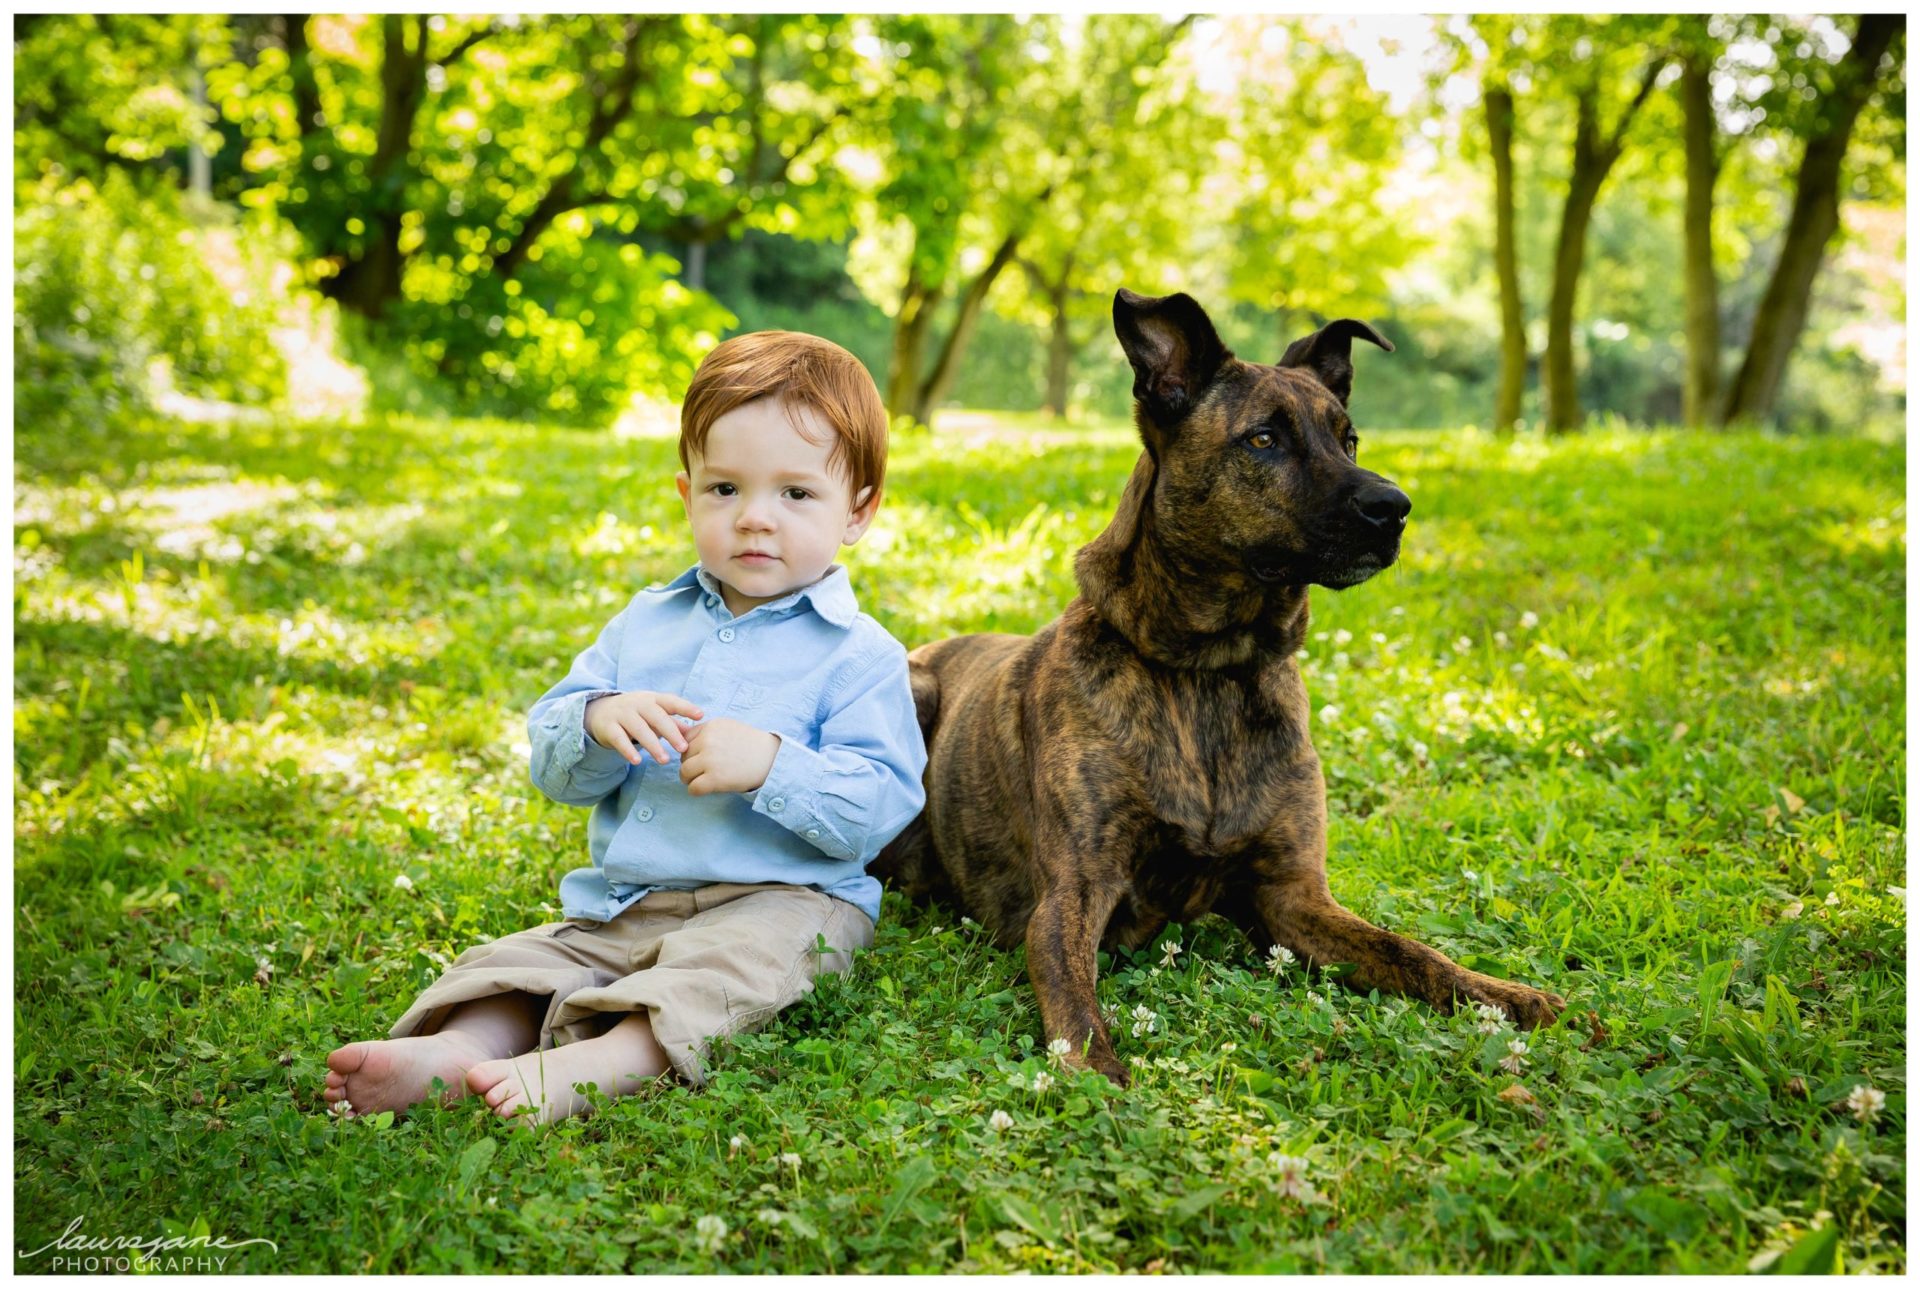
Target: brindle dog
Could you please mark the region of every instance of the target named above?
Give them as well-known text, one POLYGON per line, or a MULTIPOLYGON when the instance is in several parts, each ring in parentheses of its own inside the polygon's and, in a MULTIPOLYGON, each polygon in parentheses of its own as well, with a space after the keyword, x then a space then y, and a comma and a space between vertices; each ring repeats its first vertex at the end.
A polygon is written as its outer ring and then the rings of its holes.
POLYGON ((1023 941, 1047 1037, 1066 1037, 1080 1063, 1126 1084, 1096 1001, 1096 946, 1145 945, 1168 923, 1216 911, 1242 926, 1260 953, 1282 944, 1308 964, 1351 963, 1354 985, 1412 995, 1447 1013, 1459 999, 1495 1004, 1527 1028, 1551 1022, 1566 1005, 1559 996, 1464 969, 1430 947, 1370 925, 1333 900, 1325 876, 1325 791, 1296 654, 1307 635, 1309 585, 1348 588, 1394 563, 1411 502, 1395 485, 1356 464, 1357 440, 1347 413, 1353 337, 1393 349, 1370 325, 1343 319, 1293 343, 1276 366, 1241 362, 1220 341, 1205 311, 1185 293, 1150 299, 1121 289, 1113 306, 1118 339, 1135 372, 1136 422, 1145 444, 1110 525, 1075 558, 1080 593, 1059 619, 1031 637, 977 633, 928 644, 911 654, 913 692, 929 750, 926 811, 876 860, 875 871, 916 896, 936 896, 981 921, 1006 948, 1023 941))

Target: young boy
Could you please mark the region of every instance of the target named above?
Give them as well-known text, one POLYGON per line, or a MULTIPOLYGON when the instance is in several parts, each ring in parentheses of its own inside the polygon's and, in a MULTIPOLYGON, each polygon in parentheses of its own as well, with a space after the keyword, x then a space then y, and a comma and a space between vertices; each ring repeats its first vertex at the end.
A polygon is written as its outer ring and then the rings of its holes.
POLYGON ((455 1095, 477 1093, 498 1114, 551 1121, 586 1109, 579 1083, 617 1097, 670 1070, 699 1086, 712 1038, 757 1027, 808 991, 819 972, 847 970, 851 949, 871 945, 881 888, 864 867, 922 808, 925 759, 902 646, 856 606, 846 571, 833 557, 865 534, 881 501, 887 416, 868 372, 844 349, 809 334, 767 331, 726 340, 699 366, 683 406, 678 483, 700 562, 666 586, 639 592, 529 714, 533 782, 555 801, 593 807, 588 829, 592 866, 569 872, 559 885, 565 919, 467 949, 380 1040, 348 1044, 331 1053, 324 1097, 342 1114, 397 1109, 427 1098, 436 1077, 455 1095))

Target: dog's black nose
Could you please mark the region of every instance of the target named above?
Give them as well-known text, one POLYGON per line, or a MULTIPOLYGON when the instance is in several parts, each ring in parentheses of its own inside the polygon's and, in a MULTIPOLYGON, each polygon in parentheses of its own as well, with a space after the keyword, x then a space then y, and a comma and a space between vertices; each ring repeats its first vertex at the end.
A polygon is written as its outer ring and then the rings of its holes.
POLYGON ((1351 496, 1350 503, 1363 519, 1373 526, 1390 531, 1397 531, 1405 526, 1412 503, 1405 493, 1390 484, 1381 482, 1363 485, 1351 496))

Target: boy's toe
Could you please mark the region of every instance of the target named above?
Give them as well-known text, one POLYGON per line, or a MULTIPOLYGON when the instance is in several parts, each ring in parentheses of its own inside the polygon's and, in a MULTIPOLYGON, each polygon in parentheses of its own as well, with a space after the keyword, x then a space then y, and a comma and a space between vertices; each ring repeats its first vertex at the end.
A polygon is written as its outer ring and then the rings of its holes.
POLYGON ((363 1041, 345 1045, 330 1052, 326 1060, 330 1070, 343 1078, 360 1070, 372 1045, 372 1041, 363 1041))
POLYGON ((485 1097, 501 1082, 504 1076, 504 1070, 498 1068, 505 1063, 497 1061, 485 1061, 470 1067, 464 1076, 466 1086, 470 1092, 485 1097))

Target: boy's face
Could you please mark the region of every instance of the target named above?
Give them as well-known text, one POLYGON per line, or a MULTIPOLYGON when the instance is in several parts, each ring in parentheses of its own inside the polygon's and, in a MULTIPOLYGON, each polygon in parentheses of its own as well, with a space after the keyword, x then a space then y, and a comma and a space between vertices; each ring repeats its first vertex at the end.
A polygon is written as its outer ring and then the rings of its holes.
POLYGON ((700 563, 722 584, 729 610, 737 615, 813 583, 827 571, 842 544, 853 544, 864 534, 878 508, 878 493, 869 488, 856 500, 845 472, 830 465, 834 433, 812 409, 775 396, 749 402, 719 417, 709 429, 705 454, 690 454, 691 472, 680 472, 675 479, 688 514, 700 563), (796 419, 808 429, 804 436, 795 426, 796 419))

